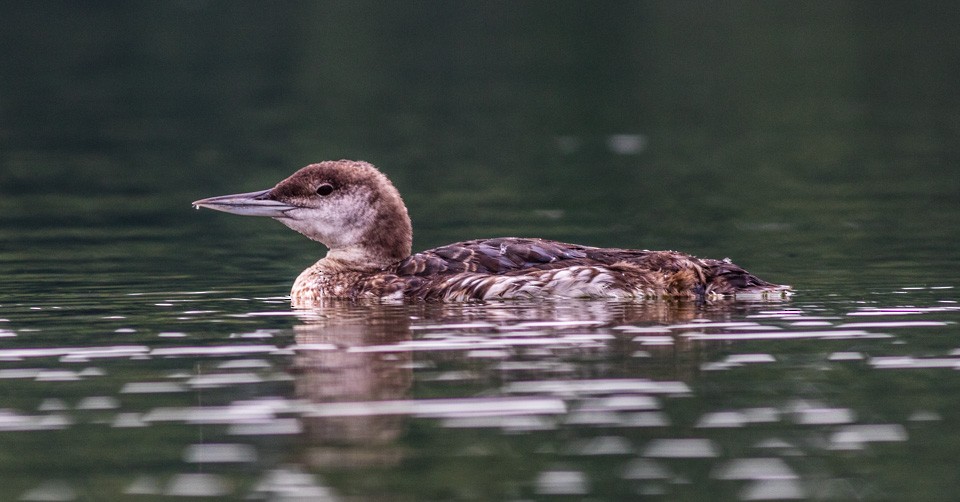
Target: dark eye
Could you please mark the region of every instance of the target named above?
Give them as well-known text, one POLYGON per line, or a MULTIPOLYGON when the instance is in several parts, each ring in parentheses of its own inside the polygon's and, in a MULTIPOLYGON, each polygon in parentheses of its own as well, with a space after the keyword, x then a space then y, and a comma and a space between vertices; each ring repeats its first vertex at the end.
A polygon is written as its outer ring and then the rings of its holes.
POLYGON ((320 185, 316 190, 316 193, 321 196, 325 196, 329 195, 334 191, 334 187, 330 184, 325 184, 320 185))

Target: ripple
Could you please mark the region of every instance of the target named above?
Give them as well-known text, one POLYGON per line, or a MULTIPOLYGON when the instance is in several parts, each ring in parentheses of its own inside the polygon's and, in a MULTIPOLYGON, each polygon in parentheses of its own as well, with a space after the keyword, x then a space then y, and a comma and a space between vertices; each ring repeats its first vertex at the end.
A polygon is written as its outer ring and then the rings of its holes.
POLYGON ((643 455, 648 457, 661 458, 711 458, 719 456, 719 449, 711 440, 698 438, 686 438, 682 439, 656 439, 650 442, 644 450, 643 455))

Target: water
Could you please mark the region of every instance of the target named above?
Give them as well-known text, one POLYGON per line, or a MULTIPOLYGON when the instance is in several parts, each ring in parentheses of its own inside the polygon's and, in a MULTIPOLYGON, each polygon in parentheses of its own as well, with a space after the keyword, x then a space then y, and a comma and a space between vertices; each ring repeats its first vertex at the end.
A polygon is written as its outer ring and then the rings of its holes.
POLYGON ((712 13, 676 2, 447 5, 284 3, 265 9, 257 3, 23 4, 2 6, 0 70, 0 477, 0 500, 368 500, 784 500, 950 500, 958 490, 960 358, 960 176, 956 9, 950 4, 718 5, 712 13), (404 195, 414 221, 416 249, 483 236, 539 236, 597 245, 676 249, 716 258, 728 256, 768 280, 795 285, 797 296, 783 302, 615 302, 591 300, 453 304, 358 304, 333 302, 311 311, 292 310, 285 296, 295 275, 321 255, 320 247, 272 222, 192 210, 188 203, 201 197, 266 188, 307 162, 340 157, 364 158, 383 168, 404 195))

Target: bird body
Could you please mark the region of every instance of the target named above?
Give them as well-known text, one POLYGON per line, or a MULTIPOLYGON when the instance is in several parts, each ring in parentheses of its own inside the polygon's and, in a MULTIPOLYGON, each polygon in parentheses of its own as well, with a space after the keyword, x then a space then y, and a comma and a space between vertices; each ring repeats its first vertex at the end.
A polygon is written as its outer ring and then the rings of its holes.
POLYGON ((268 190, 197 200, 193 205, 237 214, 271 217, 330 248, 326 256, 300 274, 290 293, 294 304, 314 304, 325 298, 357 298, 459 301, 545 297, 591 297, 708 299, 725 297, 748 298, 779 298, 788 295, 791 288, 763 281, 728 260, 703 259, 673 251, 656 251, 593 247, 533 238, 502 238, 470 240, 411 254, 412 228, 405 205, 391 182, 369 163, 344 160, 308 165, 268 190))

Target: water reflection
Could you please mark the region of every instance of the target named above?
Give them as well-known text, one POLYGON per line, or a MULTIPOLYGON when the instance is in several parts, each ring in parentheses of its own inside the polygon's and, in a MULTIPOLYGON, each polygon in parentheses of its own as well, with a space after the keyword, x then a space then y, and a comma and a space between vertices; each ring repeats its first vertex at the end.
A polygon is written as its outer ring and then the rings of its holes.
MULTIPOLYGON (((673 499, 769 499, 874 497, 893 469, 911 469, 912 462, 887 461, 934 437, 946 438, 958 418, 951 400, 960 382, 951 377, 960 366, 960 348, 947 333, 956 331, 957 304, 923 297, 924 292, 913 292, 910 301, 866 304, 609 302, 605 301, 508 302, 477 304, 395 304, 332 302, 293 311, 275 308, 280 298, 212 300, 184 322, 180 312, 161 307, 171 321, 124 344, 0 347, 0 386, 12 398, 0 413, 0 439, 14 448, 36 441, 68 440, 86 444, 91 429, 115 442, 133 438, 151 446, 150 452, 124 458, 133 467, 121 490, 124 494, 229 497, 311 494, 320 497, 388 498, 399 493, 418 499, 496 499, 586 495, 600 500, 641 495, 673 499), (206 319, 211 327, 239 321, 213 340, 209 330, 190 327, 206 319), (232 312, 226 302, 248 302, 232 312)), ((29 499, 78 492, 78 479, 39 474, 18 485, 15 495, 29 499)), ((79 465, 110 460, 77 446, 66 455, 79 465)), ((3 312, 17 333, 16 315, 3 312)), ((949 438, 937 447, 952 452, 949 438)))
MULTIPOLYGON (((310 403, 319 404, 398 400, 408 396, 413 380, 412 353, 407 351, 364 351, 355 349, 373 346, 392 346, 411 339, 410 317, 401 309, 387 307, 363 309, 349 302, 329 302, 321 308, 300 312, 303 323, 294 326, 296 346, 290 371, 295 376, 295 397, 310 403)), ((305 463, 314 467, 348 469, 374 465, 389 465, 398 463, 403 453, 395 443, 403 431, 404 419, 401 415, 368 414, 343 416, 305 416, 302 420, 309 448, 305 453, 305 463)))

